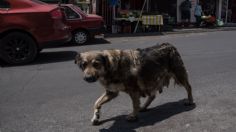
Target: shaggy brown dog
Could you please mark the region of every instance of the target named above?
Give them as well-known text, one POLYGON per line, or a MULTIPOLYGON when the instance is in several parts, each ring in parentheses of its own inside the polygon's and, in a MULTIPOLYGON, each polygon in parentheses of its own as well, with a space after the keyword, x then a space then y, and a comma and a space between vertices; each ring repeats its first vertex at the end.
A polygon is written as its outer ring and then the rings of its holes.
POLYGON ((75 59, 75 63, 81 68, 84 73, 84 79, 88 82, 94 82, 98 80, 105 88, 105 93, 100 97, 96 100, 94 107, 94 113, 93 117, 91 121, 95 125, 99 123, 100 113, 101 106, 105 103, 116 97, 120 91, 126 92, 131 97, 133 105, 133 112, 127 116, 127 121, 133 121, 137 120, 137 115, 139 111, 144 111, 150 104, 154 99, 157 91, 162 92, 163 87, 168 87, 171 78, 173 78, 176 84, 183 86, 186 90, 188 95, 188 101, 186 104, 190 105, 193 104, 193 99, 191 89, 191 85, 189 84, 188 77, 187 73, 180 55, 175 47, 167 43, 162 44, 151 47, 143 49, 131 50, 115 50, 93 51, 86 52, 78 54, 75 59), (147 100, 141 108, 140 106, 140 97, 145 97, 148 96, 147 100))

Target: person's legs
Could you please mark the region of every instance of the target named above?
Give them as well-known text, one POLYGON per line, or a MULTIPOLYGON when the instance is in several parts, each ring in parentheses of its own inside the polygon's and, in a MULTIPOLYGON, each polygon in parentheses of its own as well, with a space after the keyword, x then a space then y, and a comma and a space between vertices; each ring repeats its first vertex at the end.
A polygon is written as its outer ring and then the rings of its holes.
POLYGON ((186 16, 185 11, 181 11, 181 18, 182 22, 181 20, 181 26, 184 27, 186 22, 186 16))
POLYGON ((186 11, 187 24, 187 26, 189 26, 191 21, 191 16, 190 11, 186 11))
POLYGON ((198 16, 195 15, 196 22, 195 25, 197 27, 199 27, 199 22, 198 18, 199 20, 198 16))
POLYGON ((201 16, 195 16, 196 18, 196 26, 199 27, 200 27, 201 20, 201 16))

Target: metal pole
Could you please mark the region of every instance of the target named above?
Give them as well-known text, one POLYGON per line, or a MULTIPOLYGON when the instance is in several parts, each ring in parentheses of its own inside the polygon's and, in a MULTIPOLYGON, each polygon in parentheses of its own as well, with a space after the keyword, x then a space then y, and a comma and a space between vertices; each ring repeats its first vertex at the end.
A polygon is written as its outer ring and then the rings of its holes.
POLYGON ((223 19, 221 18, 222 12, 221 14, 222 10, 222 0, 219 0, 219 4, 218 7, 219 5, 218 10, 218 19, 223 19))
POLYGON ((145 0, 143 4, 143 6, 138 19, 134 32, 135 33, 136 33, 140 19, 141 19, 144 8, 147 1, 148 0, 145 0))
POLYGON ((113 12, 112 10, 113 14, 112 17, 113 15, 113 21, 116 17, 116 6, 113 5, 113 12))
POLYGON ((225 22, 226 24, 228 20, 228 8, 229 4, 228 6, 229 0, 227 0, 227 1, 226 5, 227 3, 226 8, 226 13, 225 17, 226 15, 225 22))

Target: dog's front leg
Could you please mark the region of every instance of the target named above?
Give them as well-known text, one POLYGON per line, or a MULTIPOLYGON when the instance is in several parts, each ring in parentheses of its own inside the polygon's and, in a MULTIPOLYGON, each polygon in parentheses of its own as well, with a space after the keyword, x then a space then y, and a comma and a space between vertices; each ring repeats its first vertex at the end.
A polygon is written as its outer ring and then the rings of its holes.
POLYGON ((118 93, 117 91, 117 93, 115 92, 106 91, 103 95, 99 97, 95 103, 94 108, 94 114, 92 119, 91 120, 93 125, 97 125, 99 124, 100 112, 101 106, 105 103, 111 100, 116 97, 117 97, 118 93))
POLYGON ((155 95, 150 95, 152 96, 148 96, 148 98, 145 103, 140 109, 139 111, 141 112, 145 112, 147 109, 147 108, 155 98, 155 95))
POLYGON ((137 92, 132 93, 134 92, 132 92, 130 93, 129 94, 132 100, 133 108, 133 112, 132 113, 128 115, 126 119, 128 120, 126 121, 134 122, 132 121, 137 121, 138 119, 137 115, 139 111, 140 107, 140 94, 137 92))

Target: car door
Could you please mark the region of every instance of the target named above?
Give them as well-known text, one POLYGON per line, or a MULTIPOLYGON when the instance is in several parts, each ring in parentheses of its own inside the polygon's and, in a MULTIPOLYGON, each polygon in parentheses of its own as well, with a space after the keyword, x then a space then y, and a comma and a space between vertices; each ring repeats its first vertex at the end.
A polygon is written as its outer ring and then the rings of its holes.
POLYGON ((4 15, 7 14, 7 13, 10 8, 10 3, 5 0, 1 0, 0 3, 0 33, 2 31, 5 25, 4 22, 4 15))

